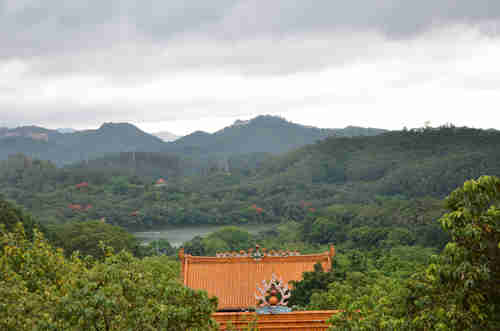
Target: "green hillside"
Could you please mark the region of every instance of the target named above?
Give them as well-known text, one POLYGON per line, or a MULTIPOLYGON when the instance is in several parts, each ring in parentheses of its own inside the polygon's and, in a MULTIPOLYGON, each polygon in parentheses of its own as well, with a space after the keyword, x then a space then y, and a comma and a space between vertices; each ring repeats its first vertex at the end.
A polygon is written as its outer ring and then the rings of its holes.
POLYGON ((344 129, 323 129, 296 124, 279 117, 267 115, 257 117, 247 121, 236 121, 234 124, 212 134, 198 131, 168 144, 166 151, 189 155, 196 153, 203 157, 211 156, 226 157, 232 155, 259 152, 281 154, 330 136, 370 136, 385 132, 387 130, 356 127, 348 127, 344 129))
POLYGON ((74 220, 97 219, 105 218, 109 223, 136 229, 144 229, 167 225, 210 224, 272 223, 287 220, 303 221, 308 215, 320 214, 332 206, 341 206, 363 214, 366 206, 374 206, 368 213, 381 214, 380 219, 390 219, 394 223, 420 222, 418 212, 428 209, 432 220, 439 212, 438 201, 467 179, 485 174, 500 175, 500 153, 496 147, 500 141, 500 133, 466 128, 442 127, 444 128, 393 132, 371 137, 339 138, 333 137, 277 157, 252 158, 235 160, 222 167, 215 166, 195 176, 182 176, 183 163, 174 157, 136 153, 135 162, 131 153, 81 164, 75 167, 58 168, 49 162, 26 159, 19 156, 0 163, 1 192, 24 206, 45 222, 62 223, 74 220), (415 216, 398 218, 386 210, 415 216), (164 185, 154 185, 160 176, 168 182, 164 185), (80 188, 75 185, 84 182, 89 186, 80 188), (129 172, 133 166, 141 171, 129 172))
POLYGON ((500 154, 497 147, 500 142, 500 132, 465 128, 450 127, 419 129, 407 131, 395 131, 372 137, 330 138, 316 144, 307 146, 274 161, 262 173, 260 178, 273 179, 285 178, 302 182, 323 184, 342 185, 343 191, 366 195, 380 194, 387 195, 402 195, 410 197, 430 195, 437 197, 443 197, 467 179, 477 177, 483 174, 498 174, 500 170, 499 162, 500 154))

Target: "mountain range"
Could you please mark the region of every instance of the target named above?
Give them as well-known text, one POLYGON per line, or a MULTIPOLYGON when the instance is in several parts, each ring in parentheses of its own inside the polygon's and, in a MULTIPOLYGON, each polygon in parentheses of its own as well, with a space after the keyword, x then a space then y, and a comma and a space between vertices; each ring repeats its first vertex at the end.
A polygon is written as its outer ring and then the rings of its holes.
POLYGON ((200 131, 195 132, 171 142, 166 142, 159 137, 147 133, 128 123, 104 123, 99 129, 78 131, 66 130, 52 130, 36 126, 25 126, 12 129, 0 128, 0 159, 5 159, 11 154, 21 153, 37 159, 50 160, 59 165, 74 163, 79 161, 99 158, 111 153, 132 152, 159 152, 173 154, 183 158, 187 157, 192 159, 225 158, 234 155, 261 152, 280 154, 331 136, 375 135, 386 131, 381 129, 350 127, 343 129, 322 129, 305 126, 289 122, 282 118, 271 116, 260 116, 248 121, 237 121, 232 125, 212 134, 200 131))
POLYGON ((97 158, 109 153, 135 151, 156 152, 161 151, 165 144, 161 139, 140 130, 133 125, 126 123, 106 123, 96 130, 85 130, 72 133, 62 133, 56 130, 51 130, 34 126, 28 126, 7 130, 0 134, 0 159, 6 159, 10 154, 22 153, 31 157, 46 160, 50 160, 59 165, 73 163, 78 161, 97 158))

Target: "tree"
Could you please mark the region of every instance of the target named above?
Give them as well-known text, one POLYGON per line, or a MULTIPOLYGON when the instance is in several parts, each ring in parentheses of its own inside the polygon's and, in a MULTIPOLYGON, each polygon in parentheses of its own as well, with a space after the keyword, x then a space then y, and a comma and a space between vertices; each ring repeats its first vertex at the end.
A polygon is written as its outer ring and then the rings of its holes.
POLYGON ((136 253, 138 245, 137 239, 120 227, 98 221, 85 221, 83 222, 74 222, 54 227, 52 229, 56 236, 61 247, 65 249, 67 256, 71 255, 73 252, 78 251, 83 255, 90 255, 97 258, 103 258, 103 252, 99 245, 100 242, 112 248, 116 251, 120 251, 124 249, 136 253))
MULTIPOLYGON (((255 245, 255 241, 252 235, 248 232, 244 230, 234 226, 228 226, 210 234, 206 239, 208 241, 217 239, 225 243, 225 245, 214 245, 214 247, 220 246, 227 247, 227 249, 232 251, 237 250, 246 250, 251 247, 255 245)), ((215 251, 210 252, 215 254, 215 251)))
POLYGON ((193 239, 183 244, 183 248, 185 249, 185 253, 188 254, 196 256, 202 256, 206 255, 206 252, 202 237, 200 236, 195 236, 193 239))
POLYGON ((4 225, 4 231, 13 231, 19 222, 23 224, 24 230, 28 238, 33 239, 34 229, 37 228, 45 234, 50 236, 48 231, 45 227, 40 225, 30 214, 24 212, 18 207, 14 205, 14 204, 2 199, 2 197, 0 194, 0 225, 4 225))
POLYGON ((210 318, 217 305, 215 299, 209 299, 205 292, 192 290, 183 286, 178 279, 179 264, 166 257, 154 257, 139 259, 124 251, 115 255, 110 248, 102 247, 106 259, 100 262, 90 259, 82 259, 75 255, 69 258, 65 257, 60 249, 55 249, 48 244, 39 232, 35 229, 33 241, 27 239, 22 227, 18 225, 14 232, 9 233, 5 232, 0 235, 0 242, 2 249, 0 256, 0 330, 170 330, 174 331, 195 330, 209 330, 213 324, 210 318))
MULTIPOLYGON (((484 176, 476 180, 469 180, 461 187, 452 192, 445 200, 449 212, 441 217, 440 222, 443 228, 451 234, 451 240, 440 255, 434 257, 432 263, 424 269, 417 272, 409 279, 403 283, 390 281, 378 282, 370 290, 369 294, 356 297, 349 294, 352 289, 347 289, 348 299, 343 301, 346 305, 343 312, 332 317, 331 321, 335 327, 353 330, 380 330, 391 329, 430 330, 500 330, 500 179, 496 177, 484 176)), ((339 297, 342 289, 332 284, 329 292, 331 297, 339 297)))
POLYGON ((500 330, 500 179, 496 177, 484 176, 476 180, 469 180, 460 188, 451 193, 446 200, 446 206, 450 211, 440 219, 441 226, 451 234, 452 240, 446 247, 441 256, 413 281, 409 284, 412 294, 409 307, 410 311, 415 311, 415 320, 418 326, 425 327, 437 325, 446 330, 473 330, 477 329, 490 330, 500 330))
POLYGON ((288 306, 296 306, 305 307, 309 304, 311 296, 315 293, 325 291, 328 289, 328 285, 338 279, 338 274, 335 272, 325 272, 320 263, 314 264, 314 271, 303 273, 303 279, 299 281, 291 281, 293 288, 291 292, 291 296, 288 302, 288 306))
POLYGON ((345 241, 347 236, 344 230, 343 224, 337 219, 338 218, 334 216, 328 219, 323 217, 317 218, 312 225, 310 236, 309 240, 315 243, 326 244, 334 242, 337 243, 345 241))
POLYGON ((172 256, 176 254, 176 249, 172 246, 168 240, 164 239, 160 239, 151 242, 144 248, 152 255, 163 255, 172 256))
POLYGON ((246 250, 254 246, 255 242, 254 236, 248 232, 235 226, 228 226, 210 234, 207 237, 203 238, 199 236, 195 236, 191 241, 184 243, 183 246, 187 254, 202 256, 205 255, 214 255, 218 252, 246 250))

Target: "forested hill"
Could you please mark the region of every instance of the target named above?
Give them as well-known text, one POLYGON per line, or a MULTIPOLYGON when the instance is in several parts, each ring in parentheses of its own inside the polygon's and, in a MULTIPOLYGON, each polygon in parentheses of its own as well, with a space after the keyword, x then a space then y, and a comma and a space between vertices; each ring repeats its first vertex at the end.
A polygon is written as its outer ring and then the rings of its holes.
MULTIPOLYGON (((304 216, 304 204, 316 210, 328 206, 340 204, 379 204, 386 199, 395 199, 401 201, 415 201, 422 199, 440 200, 466 180, 484 175, 500 175, 500 132, 465 128, 444 127, 436 129, 421 129, 406 131, 391 132, 372 137, 337 138, 333 137, 272 159, 264 163, 253 175, 237 177, 223 173, 200 177, 189 182, 183 189, 217 199, 221 209, 230 209, 230 205, 239 202, 242 207, 254 204, 263 208, 265 215, 292 217, 299 219, 304 216)), ((237 216, 232 219, 237 222, 237 216)))
POLYGON ((323 129, 296 124, 279 117, 266 115, 257 117, 247 121, 237 121, 232 125, 212 134, 200 131, 195 132, 170 143, 165 151, 190 155, 197 154, 201 156, 215 155, 225 157, 237 154, 245 154, 257 152, 264 152, 276 154, 284 153, 330 136, 370 136, 385 132, 387 130, 356 127, 351 126, 344 129, 323 129))
POLYGON ((6 159, 10 154, 22 153, 31 157, 51 161, 59 165, 67 164, 82 160, 97 158, 109 153, 133 151, 156 152, 161 151, 165 143, 160 139, 144 132, 129 123, 106 123, 96 130, 87 130, 70 133, 61 133, 56 130, 52 130, 36 127, 23 127, 3 131, 0 135, 0 159, 6 159))
POLYGON ((410 197, 431 195, 430 196, 443 197, 466 180, 485 174, 500 175, 500 131, 451 127, 417 129, 406 131, 395 131, 372 137, 330 138, 302 148, 277 159, 268 165, 258 176, 264 180, 286 178, 301 182, 343 185, 345 190, 352 188, 358 194, 368 194, 399 195, 410 197))
POLYGON ((500 174, 500 132, 463 128, 445 127, 438 129, 426 129, 385 133, 379 136, 347 138, 332 137, 278 157, 272 157, 263 161, 251 171, 239 171, 231 161, 227 167, 215 168, 196 176, 185 177, 175 172, 183 165, 175 158, 136 153, 127 153, 115 159, 107 159, 60 169, 49 162, 24 159, 20 156, 0 163, 0 193, 22 205, 35 214, 41 222, 61 222, 105 218, 109 223, 132 228, 149 228, 157 226, 195 224, 239 224, 249 222, 275 222, 290 220, 301 222, 311 213, 322 213, 329 210, 342 210, 341 215, 363 214, 357 219, 361 225, 368 216, 385 224, 406 224, 432 221, 441 212, 439 201, 467 179, 500 174), (129 174, 118 167, 110 167, 108 162, 130 164, 145 171, 164 169, 166 184, 155 185, 156 178, 138 173, 129 174))

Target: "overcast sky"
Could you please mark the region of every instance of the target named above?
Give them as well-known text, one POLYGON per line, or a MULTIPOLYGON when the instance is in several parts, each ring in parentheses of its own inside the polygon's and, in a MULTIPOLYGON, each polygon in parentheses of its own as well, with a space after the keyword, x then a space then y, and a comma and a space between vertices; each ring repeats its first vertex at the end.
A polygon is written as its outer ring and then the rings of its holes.
POLYGON ((434 126, 450 122, 456 125, 500 129, 500 0, 494 0, 241 0, 192 1, 188 0, 87 0, 83 1, 51 0, 0 0, 0 126, 38 125, 48 127, 94 128, 105 122, 130 122, 149 132, 166 130, 181 135, 197 130, 214 131, 230 124, 237 119, 247 119, 260 114, 276 114, 298 123, 323 127, 366 126, 393 129, 420 127, 428 120, 434 126))

